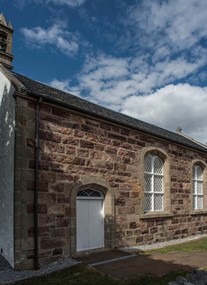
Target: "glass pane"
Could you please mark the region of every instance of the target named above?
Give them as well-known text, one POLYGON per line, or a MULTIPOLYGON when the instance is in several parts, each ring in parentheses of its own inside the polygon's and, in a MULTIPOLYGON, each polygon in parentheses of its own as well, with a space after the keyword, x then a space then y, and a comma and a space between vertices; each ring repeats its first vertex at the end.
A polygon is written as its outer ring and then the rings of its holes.
POLYGON ((154 192, 162 192, 162 182, 163 178, 159 176, 154 176, 154 192))
POLYGON ((144 211, 147 212, 152 210, 152 194, 146 193, 145 192, 144 199, 144 211))
POLYGON ((193 179, 196 179, 197 178, 197 174, 196 171, 197 173, 196 169, 197 169, 195 165, 193 167, 193 179))
POLYGON ((197 166, 197 178, 198 180, 202 180, 202 170, 200 166, 197 166))
POLYGON ((159 194, 155 194, 154 197, 154 210, 157 211, 162 211, 163 209, 163 195, 159 194))
POLYGON ((203 207, 203 196, 198 196, 197 199, 197 209, 202 209, 203 207))
POLYGON ((197 181, 194 180, 193 183, 193 193, 196 194, 197 192, 197 181))
POLYGON ((158 174, 162 174, 163 163, 161 159, 159 157, 155 157, 154 162, 154 173, 158 174))
POLYGON ((152 156, 148 154, 149 155, 146 155, 144 162, 144 171, 147 172, 151 173, 152 171, 152 156))
POLYGON ((193 198, 193 208, 196 209, 197 207, 197 196, 194 195, 193 198))
POLYGON ((201 181, 197 181, 197 194, 203 194, 202 183, 201 181))
POLYGON ((77 196, 80 197, 102 197, 102 193, 101 192, 90 189, 86 189, 88 190, 82 190, 77 193, 77 196))
POLYGON ((148 174, 146 174, 144 175, 145 179, 145 186, 144 191, 147 192, 151 192, 152 190, 152 175, 148 174))

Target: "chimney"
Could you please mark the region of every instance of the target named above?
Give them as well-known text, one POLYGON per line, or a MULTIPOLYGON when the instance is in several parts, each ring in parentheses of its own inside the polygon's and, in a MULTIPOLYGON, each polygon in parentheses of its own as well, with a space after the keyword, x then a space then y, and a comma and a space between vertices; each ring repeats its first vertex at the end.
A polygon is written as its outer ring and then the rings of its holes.
POLYGON ((12 37, 13 31, 11 22, 7 23, 7 22, 2 12, 0 15, 0 63, 2 64, 7 68, 11 70, 14 67, 11 65, 13 57, 12 52, 12 37))

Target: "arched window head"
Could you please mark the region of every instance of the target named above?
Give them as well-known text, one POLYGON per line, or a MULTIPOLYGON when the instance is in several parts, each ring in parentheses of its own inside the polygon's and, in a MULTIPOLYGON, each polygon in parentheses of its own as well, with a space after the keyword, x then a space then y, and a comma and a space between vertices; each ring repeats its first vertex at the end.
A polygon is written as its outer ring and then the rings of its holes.
POLYGON ((144 212, 155 211, 163 211, 163 198, 164 194, 163 187, 163 163, 162 159, 158 156, 154 154, 149 153, 145 156, 144 163, 144 212))
POLYGON ((203 171, 200 165, 194 165, 193 168, 193 207, 195 210, 198 209, 203 209, 203 171))

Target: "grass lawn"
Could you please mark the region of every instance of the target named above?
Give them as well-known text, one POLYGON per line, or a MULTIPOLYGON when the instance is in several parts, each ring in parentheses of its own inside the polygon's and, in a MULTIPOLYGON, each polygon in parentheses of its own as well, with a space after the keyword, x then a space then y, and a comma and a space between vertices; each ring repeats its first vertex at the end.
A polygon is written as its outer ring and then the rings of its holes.
POLYGON ((202 238, 187 242, 175 245, 168 246, 163 248, 155 249, 148 251, 146 251, 147 253, 152 252, 168 253, 173 252, 184 252, 201 251, 207 251, 207 237, 203 238, 202 238))
MULTIPOLYGON (((62 284, 67 285, 165 285, 169 282, 175 280, 177 276, 185 276, 187 272, 181 271, 171 272, 161 277, 151 276, 153 275, 148 274, 133 280, 119 280, 103 274, 95 269, 82 264, 79 264, 60 271, 49 274, 44 276, 31 278, 23 281, 19 281, 11 284, 20 285, 58 285, 62 284)), ((162 253, 178 252, 207 251, 207 238, 202 238, 196 240, 166 247, 164 248, 153 250, 148 252, 156 251, 162 253)))

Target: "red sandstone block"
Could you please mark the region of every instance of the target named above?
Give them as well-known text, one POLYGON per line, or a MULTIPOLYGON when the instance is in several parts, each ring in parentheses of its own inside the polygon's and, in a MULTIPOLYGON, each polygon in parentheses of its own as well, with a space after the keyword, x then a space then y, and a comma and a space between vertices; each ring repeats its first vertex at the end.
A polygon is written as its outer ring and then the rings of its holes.
POLYGON ((80 157, 89 157, 89 150, 87 149, 83 149, 79 148, 81 149, 77 149, 77 156, 80 157))
POLYGON ((68 204, 70 200, 69 198, 61 197, 62 198, 57 198, 57 203, 63 203, 68 204))
POLYGON ((47 131, 40 130, 39 135, 40 139, 47 140, 59 143, 61 142, 61 135, 57 133, 54 133, 47 131))
POLYGON ((66 229, 64 228, 53 228, 55 229, 51 229, 51 237, 65 237, 66 235, 66 229))
POLYGON ((94 148, 95 145, 94 142, 87 141, 83 140, 80 140, 80 146, 83 148, 95 149, 94 148))
POLYGON ((72 162, 73 165, 85 165, 86 163, 86 162, 85 158, 77 157, 76 156, 72 162))
POLYGON ((67 218, 61 217, 63 218, 58 218, 56 219, 56 223, 57 227, 68 227, 69 223, 69 222, 68 218, 67 218))
POLYGON ((116 134, 117 133, 108 133, 108 138, 115 140, 122 141, 126 141, 127 139, 125 136, 116 134))
POLYGON ((124 129, 122 128, 120 132, 122 134, 126 136, 129 136, 130 135, 130 131, 126 129, 124 129))
POLYGON ((58 116, 62 118, 62 117, 66 118, 70 118, 71 117, 70 112, 69 110, 59 108, 53 107, 52 108, 52 114, 58 116))
POLYGON ((114 167, 115 172, 117 170, 122 171, 126 171, 126 165, 124 164, 116 163, 115 162, 114 167))
POLYGON ((95 150, 100 151, 104 151, 105 147, 105 145, 103 144, 98 143, 96 144, 95 145, 95 150))
POLYGON ((47 121, 51 123, 51 122, 56 124, 61 125, 61 118, 55 117, 54 115, 47 113, 42 112, 41 111, 40 116, 41 121, 47 121))
MULTIPOLYGON (((76 146, 79 145, 79 139, 67 136, 63 137, 62 138, 62 143, 65 144, 76 146)), ((67 151, 67 148, 66 149, 67 151)))
POLYGON ((143 236, 139 236, 136 240, 136 243, 142 243, 143 241, 143 236))
POLYGON ((61 248, 57 248, 53 250, 53 256, 60 255, 64 254, 63 253, 63 249, 61 248))
POLYGON ((51 113, 52 112, 52 108, 49 106, 45 104, 41 104, 41 108, 40 111, 42 112, 51 113))
POLYGON ((118 209, 118 214, 123 215, 130 214, 134 214, 135 212, 135 207, 125 207, 119 206, 118 209))
POLYGON ((50 184, 49 188, 50 192, 63 192, 64 190, 64 184, 62 183, 53 183, 55 184, 50 184))
POLYGON ((48 182, 44 181, 45 182, 39 182, 38 185, 38 190, 42 192, 48 192, 49 188, 48 190, 49 185, 48 182))
POLYGON ((31 148, 35 148, 35 140, 30 138, 27 138, 27 147, 31 148))
POLYGON ((100 123, 100 128, 110 131, 111 129, 111 125, 104 123, 100 123))
POLYGON ((88 125, 82 124, 81 125, 81 131, 87 132, 94 133, 94 127, 88 125))
POLYGON ((129 227, 131 229, 136 229, 137 227, 137 223, 135 222, 130 222, 129 227))
POLYGON ((64 246, 64 242, 58 238, 59 239, 52 238, 54 239, 45 239, 47 240, 42 239, 40 242, 40 245, 41 249, 49 249, 62 247, 64 246))
POLYGON ((38 213, 41 214, 47 214, 47 205, 45 204, 39 204, 38 207, 38 213))

